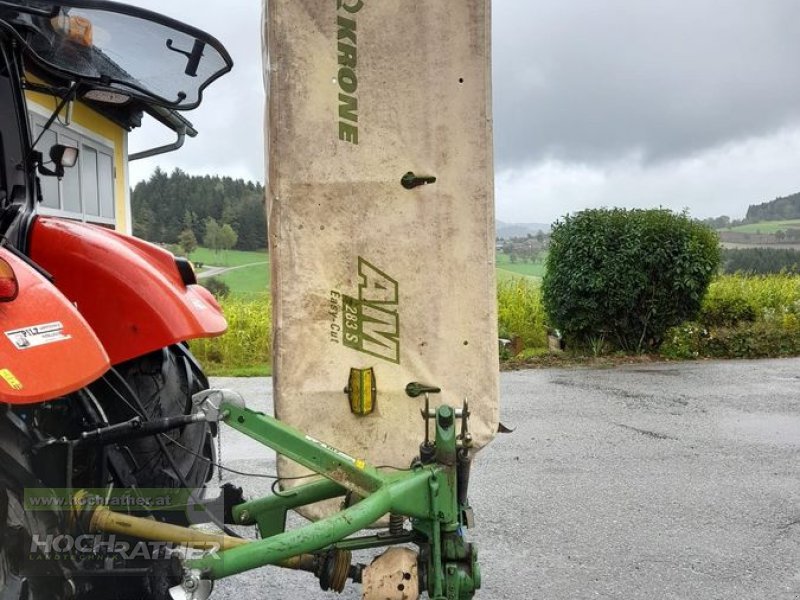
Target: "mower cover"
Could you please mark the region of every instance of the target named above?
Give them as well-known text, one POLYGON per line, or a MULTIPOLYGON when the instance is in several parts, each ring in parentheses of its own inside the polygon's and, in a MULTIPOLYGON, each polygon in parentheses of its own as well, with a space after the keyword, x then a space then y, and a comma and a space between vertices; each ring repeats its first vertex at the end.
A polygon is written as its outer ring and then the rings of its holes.
MULTIPOLYGON (((265 0, 265 32, 269 193, 268 201, 274 324, 274 392, 276 417, 313 437, 376 466, 409 467, 423 438, 424 395, 410 398, 405 389, 411 381, 441 388, 441 395, 431 396, 431 407, 443 403, 459 408, 468 399, 473 449, 478 450, 492 439, 498 425, 498 358, 495 291, 489 1, 413 2, 406 0, 265 0)), ((295 477, 308 472, 281 457, 278 468, 282 477, 295 477)), ((305 516, 317 518, 327 510, 319 505, 305 516)))

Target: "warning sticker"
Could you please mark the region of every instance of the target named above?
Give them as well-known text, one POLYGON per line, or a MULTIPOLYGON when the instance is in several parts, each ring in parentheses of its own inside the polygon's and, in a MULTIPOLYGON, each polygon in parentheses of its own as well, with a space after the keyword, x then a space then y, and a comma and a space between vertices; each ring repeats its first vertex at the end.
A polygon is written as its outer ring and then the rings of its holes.
POLYGON ((21 390, 23 387, 23 385, 9 369, 0 369, 0 377, 14 390, 21 390))
POLYGON ((42 324, 5 332, 6 336, 17 349, 22 350, 65 340, 71 339, 71 336, 63 332, 64 327, 60 321, 42 324))

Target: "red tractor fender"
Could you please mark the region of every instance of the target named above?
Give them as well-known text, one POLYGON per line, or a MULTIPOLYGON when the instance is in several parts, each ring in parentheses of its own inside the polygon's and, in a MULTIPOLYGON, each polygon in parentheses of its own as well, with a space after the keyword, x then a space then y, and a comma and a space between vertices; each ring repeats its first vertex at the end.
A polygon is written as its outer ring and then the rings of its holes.
POLYGON ((19 290, 15 299, 0 303, 0 402, 12 404, 28 404, 56 398, 77 390, 100 377, 110 366, 109 359, 101 343, 86 321, 66 297, 39 273, 7 250, 0 248, 0 259, 9 264, 14 272, 19 290))
POLYGON ((98 226, 51 217, 39 217, 33 223, 30 234, 29 254, 33 261, 53 275, 55 285, 77 308, 98 336, 113 365, 184 340, 220 335, 226 331, 227 324, 218 303, 210 292, 197 284, 185 283, 172 253, 147 242, 98 226))

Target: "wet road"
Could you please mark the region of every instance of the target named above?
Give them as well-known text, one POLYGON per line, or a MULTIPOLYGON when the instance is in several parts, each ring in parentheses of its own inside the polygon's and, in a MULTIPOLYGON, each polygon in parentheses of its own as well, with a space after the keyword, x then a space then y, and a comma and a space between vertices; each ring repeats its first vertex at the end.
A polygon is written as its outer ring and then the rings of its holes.
MULTIPOLYGON (((478 522, 470 536, 479 544, 484 584, 478 599, 571 599, 580 598, 661 599, 800 599, 800 359, 783 360, 680 363, 626 366, 613 369, 540 370, 505 373, 501 376, 502 420, 517 431, 500 437, 479 455, 472 475, 471 498, 478 522)), ((320 599, 337 597, 321 591, 309 575, 267 568, 220 582, 212 598, 320 599)), ((227 428, 223 434, 223 463, 237 469, 274 472, 274 456, 227 428)), ((215 379, 214 385, 241 390, 251 406, 270 411, 271 379, 215 379)), ((268 493, 269 481, 227 477, 255 493, 268 493)), ((338 597, 353 600, 361 597, 356 585, 338 597)))

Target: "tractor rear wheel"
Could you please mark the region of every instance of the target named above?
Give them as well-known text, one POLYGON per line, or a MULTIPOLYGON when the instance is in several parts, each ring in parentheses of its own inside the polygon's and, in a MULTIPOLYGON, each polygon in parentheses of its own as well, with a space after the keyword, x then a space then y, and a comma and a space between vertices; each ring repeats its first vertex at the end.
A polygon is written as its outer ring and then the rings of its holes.
POLYGON ((0 599, 33 600, 56 599, 64 597, 68 584, 57 561, 43 554, 42 549, 59 529, 57 515, 49 510, 29 510, 24 507, 24 491, 26 487, 42 487, 33 473, 30 461, 30 441, 8 421, 5 414, 0 416, 0 599))
MULTIPOLYGON (((195 360, 184 346, 172 346, 137 358, 117 366, 116 369, 136 395, 148 419, 152 419, 192 413, 192 395, 208 387, 208 382, 195 360)), ((167 433, 161 437, 172 459, 166 457, 157 438, 149 437, 127 442, 138 466, 135 475, 139 487, 166 488, 183 487, 182 479, 191 488, 202 488, 211 477, 215 458, 214 445, 214 432, 208 423, 201 422, 191 424, 167 433), (180 474, 173 469, 173 461, 180 474)))

